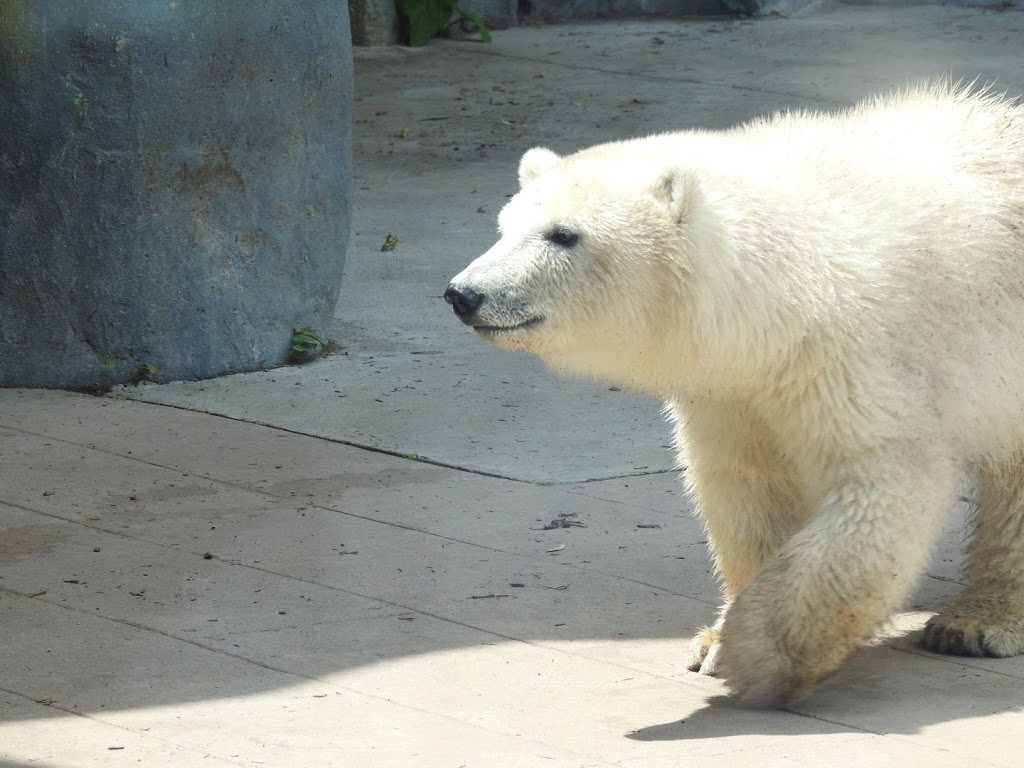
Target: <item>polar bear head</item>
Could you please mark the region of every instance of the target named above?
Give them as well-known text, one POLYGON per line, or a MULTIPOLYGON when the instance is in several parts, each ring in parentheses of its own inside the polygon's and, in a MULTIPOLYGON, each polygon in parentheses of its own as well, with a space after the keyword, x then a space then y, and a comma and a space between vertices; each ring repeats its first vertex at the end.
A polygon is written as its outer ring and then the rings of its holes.
MULTIPOLYGON (((499 215, 500 241, 452 279, 444 295, 460 320, 485 339, 503 348, 532 351, 556 369, 632 383, 624 372, 630 365, 647 364, 665 353, 666 336, 687 290, 688 238, 700 188, 694 174, 667 166, 656 145, 649 140, 643 145, 631 142, 603 145, 564 157, 541 147, 526 152, 519 166, 520 189, 499 215)), ((637 379, 650 380, 650 374, 638 374, 637 379)))

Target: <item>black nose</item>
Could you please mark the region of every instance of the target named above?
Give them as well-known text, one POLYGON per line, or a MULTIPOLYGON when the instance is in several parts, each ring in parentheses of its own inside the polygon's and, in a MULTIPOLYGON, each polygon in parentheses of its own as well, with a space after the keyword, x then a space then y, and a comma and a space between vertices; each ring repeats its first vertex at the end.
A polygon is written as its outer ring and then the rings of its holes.
POLYGON ((464 290, 460 290, 450 284, 445 292, 444 297, 447 302, 451 304, 456 315, 465 321, 472 316, 484 301, 485 295, 476 292, 469 289, 464 290))

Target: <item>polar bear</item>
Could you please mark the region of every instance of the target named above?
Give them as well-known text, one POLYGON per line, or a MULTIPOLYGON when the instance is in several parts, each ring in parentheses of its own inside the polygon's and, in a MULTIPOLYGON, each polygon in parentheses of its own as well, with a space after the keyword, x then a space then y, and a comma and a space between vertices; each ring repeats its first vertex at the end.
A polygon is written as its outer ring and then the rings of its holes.
POLYGON ((723 676, 732 692, 751 703, 776 704, 802 695, 858 650, 911 590, 942 528, 964 467, 972 471, 977 505, 962 597, 927 623, 922 644, 935 652, 1004 657, 1024 652, 1024 107, 1002 96, 940 82, 906 90, 833 114, 800 111, 755 121, 723 132, 687 131, 601 145, 564 157, 541 147, 526 152, 519 167, 520 190, 499 214, 500 241, 451 280, 444 297, 479 337, 506 349, 533 351, 553 369, 597 377, 664 398, 674 428, 684 477, 707 532, 725 601, 717 624, 701 631, 691 646, 689 668, 723 676))

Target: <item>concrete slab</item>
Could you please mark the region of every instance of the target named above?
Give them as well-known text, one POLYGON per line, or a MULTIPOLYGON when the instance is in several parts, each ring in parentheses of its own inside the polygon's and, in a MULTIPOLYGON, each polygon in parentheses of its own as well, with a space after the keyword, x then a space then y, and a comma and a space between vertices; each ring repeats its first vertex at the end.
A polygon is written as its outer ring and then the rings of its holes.
MULTIPOLYGON (((0 723, 4 759, 13 764, 87 765, 108 749, 148 765, 192 765, 199 754, 233 765, 427 765, 645 765, 726 765, 741 755, 767 766, 829 754, 849 765, 887 765, 901 759, 947 765, 1013 765, 1013 740, 1023 718, 1017 699, 1024 660, 949 660, 920 652, 911 642, 928 613, 901 614, 881 641, 790 712, 750 712, 721 703, 722 684, 680 668, 686 635, 713 616, 714 592, 698 528, 684 510, 672 514, 663 475, 548 488, 465 473, 250 424, 159 406, 51 392, 0 391, 0 616, 7 631, 0 653, 5 720, 0 723), (37 738, 77 738, 75 749, 55 751, 37 738), (547 516, 586 524, 543 531, 547 516)), ((933 580, 950 597, 957 585, 947 577, 933 580)), ((943 546, 952 553, 958 534, 951 530, 943 546)))
POLYGON ((500 353, 466 336, 439 297, 447 278, 492 241, 495 212, 513 187, 517 155, 535 142, 561 149, 681 125, 717 126, 777 108, 835 104, 937 71, 999 79, 1004 87, 1024 93, 1024 60, 1017 56, 1024 15, 919 7, 846 9, 788 21, 577 25, 503 31, 493 46, 441 43, 424 49, 359 52, 357 228, 333 337, 348 350, 312 365, 197 383, 141 387, 106 398, 42 391, 0 391, 0 765, 309 766, 614 766, 849 765, 1017 766, 1023 715, 1019 696, 1024 660, 960 659, 928 655, 915 645, 928 614, 957 595, 963 508, 957 508, 918 591, 875 643, 808 698, 780 713, 741 710, 722 700, 721 682, 685 672, 680 663, 689 633, 714 617, 717 596, 700 529, 682 498, 658 404, 597 384, 556 379, 527 357, 500 353), (379 251, 387 233, 400 239, 395 251, 379 251))
POLYGON ((221 759, 206 752, 179 746, 138 730, 131 730, 74 713, 63 711, 52 704, 42 704, 4 690, 0 695, 0 751, 3 768, 23 768, 39 766, 53 767, 95 765, 123 766, 141 764, 155 768, 173 768, 199 764, 216 768, 236 768, 240 764, 234 759, 221 759))

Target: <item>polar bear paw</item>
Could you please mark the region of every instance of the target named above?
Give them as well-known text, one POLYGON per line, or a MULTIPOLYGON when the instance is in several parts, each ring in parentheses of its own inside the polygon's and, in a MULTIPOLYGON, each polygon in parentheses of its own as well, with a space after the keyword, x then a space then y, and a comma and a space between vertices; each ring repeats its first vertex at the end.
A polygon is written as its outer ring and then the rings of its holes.
POLYGON ((928 650, 939 653, 980 657, 1008 657, 1024 653, 1024 602, 995 598, 973 599, 965 595, 949 609, 931 618, 925 626, 922 644, 928 650))
POLYGON ((702 628, 692 640, 688 649, 686 665, 688 670, 711 676, 715 675, 717 670, 717 662, 720 646, 720 631, 717 625, 702 628))
MULTIPOLYGON (((728 685, 741 703, 762 707, 778 706, 791 696, 791 670, 785 660, 775 658, 767 659, 748 643, 744 643, 739 653, 729 654, 734 660, 729 664, 728 685)), ((722 666, 721 620, 716 625, 702 628, 690 643, 687 656, 687 668, 691 671, 710 676, 719 676, 722 666)))
POLYGON ((828 674, 814 674, 802 660, 792 658, 772 645, 749 640, 737 641, 736 635, 727 630, 726 638, 716 659, 719 675, 723 677, 734 700, 741 704, 761 708, 777 708, 800 696, 828 674))

